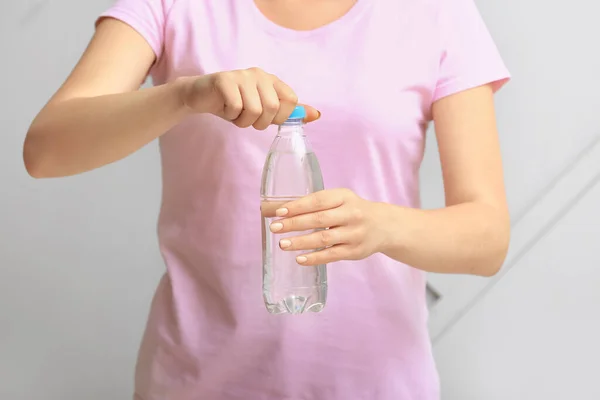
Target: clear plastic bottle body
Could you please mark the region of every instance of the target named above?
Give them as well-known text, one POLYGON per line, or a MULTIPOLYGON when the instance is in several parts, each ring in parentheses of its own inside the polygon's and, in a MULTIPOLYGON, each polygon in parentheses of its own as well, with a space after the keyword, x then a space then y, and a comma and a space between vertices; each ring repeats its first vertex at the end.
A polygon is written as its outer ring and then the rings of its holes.
POLYGON ((321 311, 325 306, 327 294, 327 278, 326 265, 312 266, 301 266, 296 261, 296 257, 303 252, 283 251, 279 246, 279 241, 286 237, 309 233, 311 232, 296 232, 289 234, 273 234, 268 227, 276 218, 275 211, 283 204, 324 188, 321 170, 317 159, 304 133, 302 119, 290 119, 279 127, 278 134, 272 144, 263 169, 261 191, 262 239, 263 277, 263 297, 268 312, 275 314, 285 313, 296 314, 321 311))

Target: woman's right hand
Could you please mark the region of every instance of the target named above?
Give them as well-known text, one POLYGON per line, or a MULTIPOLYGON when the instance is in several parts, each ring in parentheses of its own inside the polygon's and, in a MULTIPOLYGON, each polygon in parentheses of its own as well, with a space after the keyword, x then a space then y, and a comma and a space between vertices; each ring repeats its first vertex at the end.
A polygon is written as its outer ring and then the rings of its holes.
MULTIPOLYGON (((258 130, 263 130, 272 124, 278 125, 283 123, 293 111, 298 102, 298 97, 292 89, 277 77, 258 68, 221 72, 194 78, 185 79, 183 89, 183 100, 186 106, 197 113, 210 113, 229 121, 239 127, 244 128, 252 126, 258 130)), ((306 115, 305 122, 312 122, 320 117, 320 112, 313 107, 305 105, 306 115)))

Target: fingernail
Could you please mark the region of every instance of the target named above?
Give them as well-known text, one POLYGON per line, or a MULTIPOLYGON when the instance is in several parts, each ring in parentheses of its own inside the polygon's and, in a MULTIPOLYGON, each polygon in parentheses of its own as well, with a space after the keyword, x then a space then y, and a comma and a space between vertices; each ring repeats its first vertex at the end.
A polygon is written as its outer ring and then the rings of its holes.
POLYGON ((280 241, 280 247, 283 248, 287 248, 291 246, 291 241, 286 239, 280 241))
POLYGON ((296 260, 299 264, 303 264, 303 263, 307 262, 307 257, 303 256, 298 256, 296 259, 296 260))
POLYGON ((283 230, 283 224, 281 223, 273 223, 272 225, 271 223, 270 229, 272 232, 276 232, 281 230, 282 228, 283 230))
POLYGON ((318 110, 317 109, 318 114, 316 120, 318 120, 321 116, 321 112, 318 110))
POLYGON ((287 208, 279 208, 281 209, 277 209, 275 213, 277 215, 275 216, 281 217, 287 215, 289 211, 287 208))

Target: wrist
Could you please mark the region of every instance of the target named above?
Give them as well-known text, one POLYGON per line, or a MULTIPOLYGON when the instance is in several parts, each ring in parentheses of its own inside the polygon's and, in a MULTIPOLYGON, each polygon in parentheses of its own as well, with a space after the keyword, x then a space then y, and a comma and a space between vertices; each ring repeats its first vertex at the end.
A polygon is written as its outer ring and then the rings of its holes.
POLYGON ((178 109, 182 112, 186 114, 192 114, 196 111, 190 106, 190 100, 192 97, 193 86, 197 79, 197 77, 186 77, 177 78, 169 84, 171 90, 174 94, 176 98, 178 105, 178 109))
POLYGON ((377 219, 377 224, 379 228, 380 236, 378 252, 389 256, 403 251, 407 242, 406 238, 410 225, 410 219, 406 214, 413 210, 407 208, 385 203, 377 203, 376 207, 378 216, 377 219))

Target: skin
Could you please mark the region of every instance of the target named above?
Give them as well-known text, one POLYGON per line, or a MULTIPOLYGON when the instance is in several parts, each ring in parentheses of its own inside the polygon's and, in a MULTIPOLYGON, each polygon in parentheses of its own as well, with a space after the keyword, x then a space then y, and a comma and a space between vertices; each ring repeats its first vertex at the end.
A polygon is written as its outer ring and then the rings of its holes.
MULTIPOLYGON (((32 122, 24 143, 24 163, 30 175, 37 178, 58 177, 79 174, 122 159, 155 139, 190 115, 196 113, 211 113, 227 120, 240 127, 254 126, 257 130, 264 129, 270 124, 279 124, 285 121, 297 103, 298 98, 292 89, 276 77, 257 68, 219 73, 197 77, 184 77, 160 86, 138 90, 155 59, 155 55, 146 41, 128 25, 113 19, 105 19, 100 23, 90 44, 75 68, 62 86, 32 122)), ((321 114, 312 107, 306 104, 307 122, 312 122, 321 114)))
POLYGON ((332 22, 338 19, 352 9, 357 0, 253 0, 257 7, 266 17, 277 24, 293 30, 313 30, 332 22))
MULTIPOLYGON (((307 250, 298 260, 301 265, 313 265, 341 260, 358 260, 379 252, 421 270, 448 273, 462 273, 490 276, 499 271, 507 252, 510 227, 503 182, 502 169, 491 86, 482 86, 444 98, 433 104, 432 108, 443 172, 446 202, 446 207, 436 210, 420 210, 364 200, 348 189, 325 190, 283 205, 276 213, 281 218, 271 226, 272 231, 280 233, 329 228, 312 234, 283 239, 279 246, 285 250, 307 250)), ((100 22, 89 46, 66 81, 32 122, 25 140, 23 153, 25 165, 31 176, 38 178, 58 177, 79 174, 119 160, 136 151, 194 113, 211 113, 240 127, 253 127, 259 130, 284 121, 299 101, 293 89, 276 77, 257 68, 184 78, 148 89, 139 89, 155 59, 152 49, 140 35, 126 24, 109 18, 100 22)), ((292 6, 299 0, 256 0, 256 6, 269 18, 281 25, 298 30, 313 29, 339 18, 350 9, 355 1, 303 1, 303 7, 292 6)), ((307 124, 319 118, 320 112, 306 104, 307 124)))

